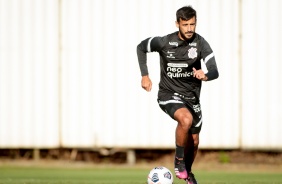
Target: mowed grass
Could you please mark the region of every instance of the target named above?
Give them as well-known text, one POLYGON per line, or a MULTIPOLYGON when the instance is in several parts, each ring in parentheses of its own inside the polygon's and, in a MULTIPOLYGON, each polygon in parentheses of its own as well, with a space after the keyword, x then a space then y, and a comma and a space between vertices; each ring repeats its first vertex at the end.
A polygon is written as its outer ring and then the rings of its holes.
MULTIPOLYGON (((60 167, 49 167, 21 166, 0 166, 0 184, 146 184, 147 175, 150 169, 134 167, 117 167, 119 166, 111 167, 99 167, 83 168, 85 167, 74 168, 66 166, 66 168, 60 167)), ((261 171, 257 172, 232 172, 227 170, 223 171, 205 171, 197 170, 193 172, 197 177, 199 183, 202 184, 282 184, 282 172, 265 172, 261 171)), ((183 180, 175 179, 174 184, 186 184, 183 180)))

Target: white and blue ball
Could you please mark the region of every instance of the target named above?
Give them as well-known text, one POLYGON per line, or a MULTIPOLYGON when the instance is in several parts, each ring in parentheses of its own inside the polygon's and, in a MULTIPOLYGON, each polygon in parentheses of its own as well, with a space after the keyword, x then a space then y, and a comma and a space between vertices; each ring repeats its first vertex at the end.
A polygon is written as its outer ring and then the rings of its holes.
POLYGON ((173 184, 173 176, 169 169, 168 169, 165 167, 161 166, 153 168, 150 172, 149 171, 147 182, 149 184, 173 184))

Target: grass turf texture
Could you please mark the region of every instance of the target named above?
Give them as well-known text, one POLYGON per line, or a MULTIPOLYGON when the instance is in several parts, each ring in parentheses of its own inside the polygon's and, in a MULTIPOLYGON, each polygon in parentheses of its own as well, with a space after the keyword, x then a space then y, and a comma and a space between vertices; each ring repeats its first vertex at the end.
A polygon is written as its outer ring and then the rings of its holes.
MULTIPOLYGON (((66 168, 48 167, 20 166, 0 166, 0 184, 145 184, 147 175, 151 169, 148 169, 135 167, 129 168, 125 167, 121 167, 85 168, 66 168)), ((243 172, 235 171, 237 172, 225 171, 206 171, 196 170, 195 174, 200 184, 275 184, 282 184, 282 172, 277 172, 273 173, 269 172, 243 172)), ((174 177, 174 184, 185 184, 185 182, 174 177)))

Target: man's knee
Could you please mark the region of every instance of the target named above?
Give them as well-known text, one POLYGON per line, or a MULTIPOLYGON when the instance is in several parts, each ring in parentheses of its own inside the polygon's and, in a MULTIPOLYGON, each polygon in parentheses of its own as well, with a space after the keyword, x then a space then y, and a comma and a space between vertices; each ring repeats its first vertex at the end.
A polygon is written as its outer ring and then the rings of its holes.
POLYGON ((178 123, 182 128, 187 130, 188 133, 188 131, 192 125, 192 119, 188 116, 184 116, 180 118, 179 118, 177 122, 178 122, 178 123))
POLYGON ((175 119, 180 125, 189 129, 191 127, 193 119, 193 117, 189 111, 187 110, 189 109, 183 108, 182 109, 178 109, 175 113, 175 116, 174 114, 175 119))

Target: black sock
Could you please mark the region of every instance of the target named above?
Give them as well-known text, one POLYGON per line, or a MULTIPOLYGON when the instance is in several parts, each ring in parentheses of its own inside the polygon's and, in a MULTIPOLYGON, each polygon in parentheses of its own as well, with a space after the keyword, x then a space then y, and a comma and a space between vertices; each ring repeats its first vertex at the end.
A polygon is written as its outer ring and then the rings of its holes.
POLYGON ((184 158, 184 147, 183 147, 176 145, 176 152, 175 156, 178 158, 184 158))

